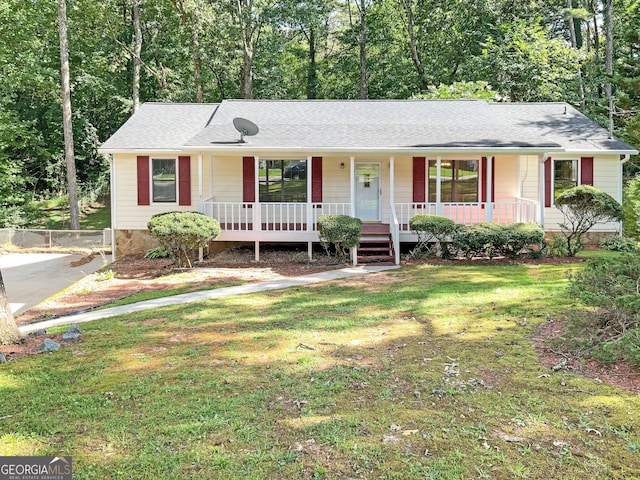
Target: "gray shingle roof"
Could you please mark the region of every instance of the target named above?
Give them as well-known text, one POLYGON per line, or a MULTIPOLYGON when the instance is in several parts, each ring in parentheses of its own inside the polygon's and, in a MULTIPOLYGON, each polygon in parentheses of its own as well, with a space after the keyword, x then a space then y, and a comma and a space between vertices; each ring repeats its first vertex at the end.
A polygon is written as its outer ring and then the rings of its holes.
POLYGON ((217 108, 218 104, 184 104, 162 103, 145 103, 101 146, 100 150, 106 151, 115 150, 181 150, 186 142, 204 128, 217 108))
POLYGON ((294 149, 320 151, 324 149, 483 149, 497 148, 581 151, 588 152, 606 150, 635 152, 632 147, 617 139, 608 139, 607 132, 566 103, 503 104, 480 101, 372 100, 309 100, 287 101, 225 100, 216 110, 215 105, 146 104, 101 148, 142 148, 143 143, 154 149, 162 143, 192 149, 226 150, 240 147, 244 149, 294 149), (246 143, 238 144, 239 134, 231 124, 235 117, 247 118, 259 126, 260 132, 254 137, 245 137, 246 143), (203 121, 208 108, 209 115, 215 113, 205 127, 203 121), (199 117, 200 129, 197 121, 188 118, 190 112, 199 117), (191 126, 195 129, 190 136, 185 135, 191 126), (163 135, 171 136, 171 141, 163 140, 163 135))

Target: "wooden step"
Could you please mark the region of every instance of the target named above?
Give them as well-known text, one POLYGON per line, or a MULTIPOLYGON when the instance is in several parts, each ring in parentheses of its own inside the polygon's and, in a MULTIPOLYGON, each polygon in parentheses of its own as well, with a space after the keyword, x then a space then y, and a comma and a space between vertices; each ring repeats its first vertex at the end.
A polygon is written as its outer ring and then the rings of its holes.
POLYGON ((372 223, 363 223, 361 230, 361 236, 374 235, 389 235, 390 231, 390 224, 372 223))

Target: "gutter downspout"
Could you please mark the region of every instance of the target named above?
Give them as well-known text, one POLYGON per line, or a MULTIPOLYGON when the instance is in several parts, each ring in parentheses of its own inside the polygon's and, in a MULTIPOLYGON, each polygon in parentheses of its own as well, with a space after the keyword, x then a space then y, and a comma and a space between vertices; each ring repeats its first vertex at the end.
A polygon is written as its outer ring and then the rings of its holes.
POLYGON ((107 159, 110 165, 110 191, 111 213, 111 247, 112 262, 116 261, 116 246, 115 237, 116 217, 117 219, 116 210, 116 194, 115 183, 116 171, 115 158, 114 154, 109 154, 107 159))
MULTIPOLYGON (((630 160, 630 154, 625 154, 620 156, 620 167, 617 172, 618 180, 618 187, 617 192, 618 196, 617 200, 622 206, 623 200, 623 165, 630 160)), ((619 223, 619 233, 621 237, 623 234, 623 223, 621 220, 619 223)))

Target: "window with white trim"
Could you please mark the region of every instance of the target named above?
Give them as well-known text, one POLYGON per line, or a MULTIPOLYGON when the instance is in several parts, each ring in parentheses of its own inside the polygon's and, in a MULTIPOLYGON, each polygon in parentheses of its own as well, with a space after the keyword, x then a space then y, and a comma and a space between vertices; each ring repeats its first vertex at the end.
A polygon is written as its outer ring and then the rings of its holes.
POLYGON ((578 160, 574 159, 570 160, 556 160, 553 161, 553 194, 554 204, 557 197, 565 191, 575 187, 579 185, 578 168, 578 160))
MULTIPOLYGON (((478 202, 479 190, 479 160, 441 160, 440 176, 441 202, 452 203, 471 203, 478 202)), ((429 172, 428 176, 429 180, 428 190, 429 194, 429 202, 436 202, 437 173, 436 168, 437 164, 436 160, 429 160, 429 172)))
POLYGON ((261 160, 259 163, 259 202, 307 202, 307 160, 261 160))
POLYGON ((157 203, 176 203, 177 199, 177 160, 174 158, 153 158, 151 163, 152 202, 157 203))

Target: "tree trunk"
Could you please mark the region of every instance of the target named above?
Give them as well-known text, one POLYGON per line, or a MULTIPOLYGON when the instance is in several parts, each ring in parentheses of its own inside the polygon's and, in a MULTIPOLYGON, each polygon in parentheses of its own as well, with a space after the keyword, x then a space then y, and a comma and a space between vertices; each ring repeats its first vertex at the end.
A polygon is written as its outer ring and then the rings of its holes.
POLYGON ((360 18, 360 34, 359 38, 360 66, 360 99, 368 99, 368 84, 366 58, 366 43, 367 39, 366 32, 367 27, 366 20, 366 0, 360 0, 359 8, 360 18))
MULTIPOLYGON (((568 19, 568 24, 569 28, 571 45, 575 49, 581 49, 583 41, 582 39, 581 22, 579 18, 574 18, 571 14, 568 19)), ((580 103, 583 109, 586 107, 584 83, 582 73, 582 66, 579 75, 579 87, 580 103)), ((572 0, 566 0, 566 6, 569 11, 573 10, 572 0)))
POLYGON ((310 28, 308 40, 309 46, 309 52, 308 57, 309 61, 307 77, 307 99, 317 99, 317 89, 318 85, 317 72, 316 47, 315 27, 312 25, 310 28))
POLYGON ((192 50, 192 58, 194 65, 194 83, 196 102, 199 103, 203 103, 204 99, 202 83, 202 61, 200 53, 199 37, 197 27, 193 18, 193 16, 189 15, 183 0, 176 0, 176 7, 179 13, 184 27, 187 31, 190 37, 192 50))
POLYGON ((253 17, 255 6, 252 0, 236 0, 235 5, 237 16, 237 22, 241 33, 243 48, 243 61, 240 74, 240 96, 244 99, 253 99, 253 69, 255 45, 257 41, 254 37, 260 26, 253 17))
POLYGON ((607 80, 605 84, 605 92, 607 97, 609 110, 609 138, 613 137, 614 123, 613 119, 614 111, 614 102, 612 86, 613 72, 613 55, 614 51, 613 46, 613 0, 605 0, 604 5, 604 24, 606 40, 605 55, 605 69, 607 77, 607 80))
POLYGON ((20 332, 13 317, 7 297, 2 275, 0 270, 0 344, 12 344, 19 343, 23 340, 23 336, 20 332))
POLYGON ((69 57, 68 51, 67 28, 66 0, 58 0, 58 16, 60 48, 61 68, 61 94, 62 100, 65 160, 66 162, 68 191, 70 211, 70 226, 72 230, 79 230, 79 212, 77 192, 76 170, 74 153, 70 88, 69 57))
POLYGON ((419 78, 420 86, 420 91, 427 91, 429 84, 427 77, 426 72, 419 56, 417 41, 415 35, 415 31, 413 11, 411 3, 411 0, 401 0, 401 3, 404 8, 406 14, 405 25, 408 34, 410 45, 411 58, 419 78))
POLYGON ((133 73, 132 98, 133 96, 133 110, 134 114, 138 110, 140 102, 140 80, 141 64, 140 60, 142 45, 142 35, 140 21, 140 0, 133 0, 133 15, 134 37, 133 73))

